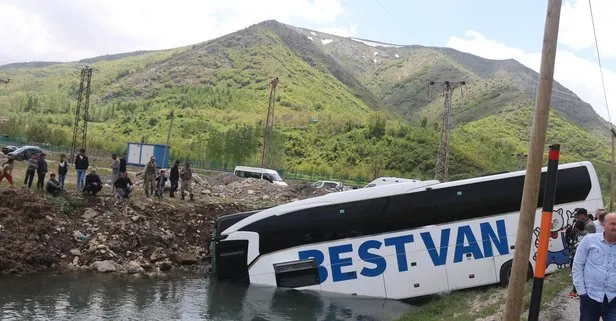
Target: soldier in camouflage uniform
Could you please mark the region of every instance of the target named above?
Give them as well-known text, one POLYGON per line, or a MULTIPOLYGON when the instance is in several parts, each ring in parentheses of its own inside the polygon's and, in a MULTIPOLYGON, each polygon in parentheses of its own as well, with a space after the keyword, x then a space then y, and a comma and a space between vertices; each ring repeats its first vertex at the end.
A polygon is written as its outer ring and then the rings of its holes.
POLYGON ((184 168, 180 171, 181 187, 181 199, 184 200, 185 198, 184 192, 186 191, 188 192, 190 196, 190 200, 193 200, 192 185, 192 171, 190 167, 190 163, 186 160, 184 168))
POLYGON ((147 197, 151 194, 150 193, 154 194, 155 189, 156 175, 156 165, 154 156, 151 156, 150 160, 147 164, 145 169, 143 186, 147 197))

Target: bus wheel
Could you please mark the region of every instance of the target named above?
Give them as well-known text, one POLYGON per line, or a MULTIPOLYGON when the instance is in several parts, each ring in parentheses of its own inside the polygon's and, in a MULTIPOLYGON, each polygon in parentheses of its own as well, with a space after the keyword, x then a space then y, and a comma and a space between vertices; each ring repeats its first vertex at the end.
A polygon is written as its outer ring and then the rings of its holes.
POLYGON ((503 287, 507 287, 509 283, 510 276, 512 267, 512 260, 506 262, 501 266, 500 273, 500 285, 503 287))
MULTIPOLYGON (((511 260, 505 263, 501 266, 500 273, 500 285, 504 287, 507 287, 509 283, 512 267, 512 265, 513 261, 511 260)), ((533 277, 533 273, 532 266, 529 262, 529 265, 527 273, 527 279, 529 279, 533 277)))

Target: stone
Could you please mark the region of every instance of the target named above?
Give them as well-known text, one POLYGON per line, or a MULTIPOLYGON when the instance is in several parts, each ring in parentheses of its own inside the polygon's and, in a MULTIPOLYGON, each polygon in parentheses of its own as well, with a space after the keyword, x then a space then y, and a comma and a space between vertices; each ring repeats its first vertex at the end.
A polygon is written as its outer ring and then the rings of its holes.
POLYGON ((163 249, 159 247, 150 255, 150 261, 152 262, 156 262, 161 260, 167 258, 167 256, 163 251, 163 249))
POLYGON ((165 272, 165 271, 169 271, 172 267, 172 265, 170 261, 160 261, 162 262, 157 262, 156 265, 160 271, 165 272))
POLYGON ((70 252, 71 255, 76 256, 81 256, 81 251, 78 249, 71 249, 70 252))
POLYGON ((82 218, 86 220, 90 220, 96 217, 99 213, 93 209, 89 208, 85 210, 83 216, 82 214, 82 218))
POLYGON ((76 255, 73 259, 72 263, 74 266, 78 266, 79 261, 79 257, 77 256, 76 255))
POLYGON ((127 265, 126 263, 125 269, 128 274, 143 273, 144 271, 144 270, 138 262, 134 261, 130 261, 127 265))
POLYGON ((181 253, 176 256, 176 262, 183 265, 190 265, 198 263, 198 259, 196 254, 192 253, 181 253))
POLYGON ((113 272, 117 271, 117 269, 116 265, 113 261, 107 260, 103 261, 97 261, 93 263, 93 267, 99 272, 104 273, 109 272, 113 272))

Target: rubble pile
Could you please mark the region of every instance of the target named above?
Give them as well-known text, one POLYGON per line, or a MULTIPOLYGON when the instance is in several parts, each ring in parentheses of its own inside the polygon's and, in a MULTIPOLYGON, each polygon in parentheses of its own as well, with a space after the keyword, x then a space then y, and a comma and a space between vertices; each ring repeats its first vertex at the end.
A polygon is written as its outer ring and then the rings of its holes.
POLYGON ((104 191, 96 197, 70 193, 55 198, 43 192, 26 189, 0 189, 0 274, 21 274, 45 271, 84 271, 142 273, 155 273, 173 271, 196 271, 206 273, 210 259, 208 239, 217 216, 273 206, 295 200, 308 198, 329 193, 325 190, 312 188, 309 184, 280 186, 261 179, 239 178, 227 172, 212 176, 194 175, 193 186, 195 202, 166 197, 162 199, 136 194, 128 200, 115 198, 104 191))
POLYGON ((126 201, 108 197, 86 198, 69 214, 59 211, 56 202, 61 202, 62 198, 50 199, 26 190, 2 190, 0 194, 0 200, 5 209, 0 214, 0 268, 0 274, 20 274, 45 271, 80 270, 104 272, 146 273, 166 272, 172 270, 191 271, 205 271, 209 261, 208 240, 216 216, 243 211, 254 208, 237 203, 203 204, 190 203, 173 205, 165 202, 144 197, 126 201))

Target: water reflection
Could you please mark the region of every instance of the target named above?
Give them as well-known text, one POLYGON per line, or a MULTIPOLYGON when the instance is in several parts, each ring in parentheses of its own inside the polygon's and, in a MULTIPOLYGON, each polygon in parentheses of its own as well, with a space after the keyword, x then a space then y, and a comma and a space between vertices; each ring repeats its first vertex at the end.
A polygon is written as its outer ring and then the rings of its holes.
POLYGON ((187 320, 234 321, 238 320, 257 321, 308 320, 312 321, 359 320, 363 321, 390 320, 409 311, 412 306, 396 301, 281 289, 269 287, 249 286, 219 282, 210 282, 203 278, 192 278, 165 280, 112 275, 46 276, 0 279, 0 320, 187 320))

